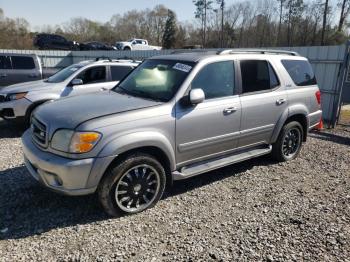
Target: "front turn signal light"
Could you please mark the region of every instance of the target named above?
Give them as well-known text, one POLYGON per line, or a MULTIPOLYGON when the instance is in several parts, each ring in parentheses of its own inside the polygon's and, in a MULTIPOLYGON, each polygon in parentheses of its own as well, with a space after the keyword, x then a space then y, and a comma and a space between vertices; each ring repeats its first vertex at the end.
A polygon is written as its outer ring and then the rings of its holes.
POLYGON ((70 152, 73 153, 86 153, 92 150, 94 147, 99 141, 102 135, 96 132, 76 132, 73 136, 71 141, 70 148, 70 152))

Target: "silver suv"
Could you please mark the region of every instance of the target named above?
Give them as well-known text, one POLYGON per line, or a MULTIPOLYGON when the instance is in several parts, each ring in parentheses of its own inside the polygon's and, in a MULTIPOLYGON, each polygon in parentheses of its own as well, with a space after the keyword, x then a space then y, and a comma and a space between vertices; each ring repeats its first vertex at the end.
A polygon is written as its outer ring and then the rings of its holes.
POLYGON ((74 96, 104 90, 112 89, 115 85, 135 68, 140 62, 128 60, 116 60, 96 59, 96 61, 84 61, 67 67, 45 80, 41 80, 13 85, 0 89, 0 116, 8 120, 17 120, 17 122, 25 123, 29 126, 30 117, 35 108, 46 102, 69 96, 74 96))
POLYGON ((115 216, 125 213, 137 213, 155 205, 162 195, 167 184, 171 185, 173 180, 181 180, 238 162, 270 153, 277 161, 288 161, 297 157, 310 129, 317 125, 321 119, 320 94, 313 71, 307 59, 293 52, 252 50, 226 50, 219 52, 176 54, 154 57, 145 61, 112 90, 92 95, 86 95, 64 99, 43 105, 34 112, 31 129, 25 132, 22 138, 26 166, 33 177, 48 188, 67 195, 83 195, 97 192, 103 207, 108 214, 115 216))

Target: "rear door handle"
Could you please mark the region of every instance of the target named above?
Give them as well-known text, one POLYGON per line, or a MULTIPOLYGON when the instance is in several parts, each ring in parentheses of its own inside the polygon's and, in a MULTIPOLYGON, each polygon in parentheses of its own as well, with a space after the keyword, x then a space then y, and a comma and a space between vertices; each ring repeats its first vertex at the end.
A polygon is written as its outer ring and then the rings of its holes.
POLYGON ((233 113, 237 111, 237 108, 235 107, 230 107, 228 108, 227 108, 223 110, 224 114, 229 114, 233 113))
POLYGON ((7 74, 0 74, 0 77, 3 78, 7 77, 7 74))
POLYGON ((286 101, 286 99, 280 99, 276 101, 276 103, 277 105, 281 105, 285 103, 286 101))

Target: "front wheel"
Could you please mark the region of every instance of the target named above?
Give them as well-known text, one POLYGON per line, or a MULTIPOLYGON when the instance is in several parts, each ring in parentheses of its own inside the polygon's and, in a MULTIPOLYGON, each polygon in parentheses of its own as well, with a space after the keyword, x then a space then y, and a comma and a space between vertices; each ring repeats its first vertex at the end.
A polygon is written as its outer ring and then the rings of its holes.
POLYGON ((299 154, 302 146, 303 136, 303 129, 300 123, 295 121, 293 121, 288 123, 283 127, 275 144, 273 144, 272 151, 272 157, 278 161, 283 162, 295 159, 299 154))
POLYGON ((154 206, 159 200, 161 198, 165 188, 166 180, 165 170, 159 162, 152 156, 145 154, 133 154, 111 167, 106 173, 100 184, 98 191, 99 199, 105 211, 110 215, 115 217, 125 214, 136 214, 154 206))

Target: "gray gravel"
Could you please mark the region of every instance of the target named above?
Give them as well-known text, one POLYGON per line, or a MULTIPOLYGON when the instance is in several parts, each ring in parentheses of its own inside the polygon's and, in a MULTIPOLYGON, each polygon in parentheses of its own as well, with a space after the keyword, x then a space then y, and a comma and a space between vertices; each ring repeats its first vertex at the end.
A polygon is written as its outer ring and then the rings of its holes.
POLYGON ((336 130, 311 134, 298 159, 289 163, 277 164, 265 157, 235 165, 199 176, 176 184, 173 190, 169 191, 156 207, 138 215, 112 219, 105 217, 94 196, 70 198, 54 194, 44 189, 31 179, 23 165, 19 133, 0 122, 0 261, 26 261, 30 260, 47 261, 116 261, 120 260, 143 261, 188 261, 233 260, 298 261, 302 260, 321 261, 350 261, 350 127, 341 127, 336 130))

